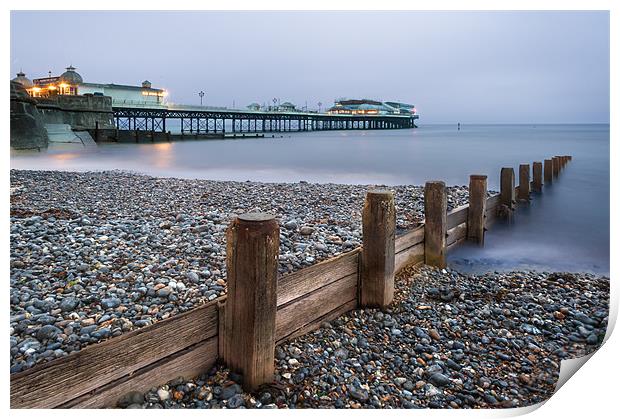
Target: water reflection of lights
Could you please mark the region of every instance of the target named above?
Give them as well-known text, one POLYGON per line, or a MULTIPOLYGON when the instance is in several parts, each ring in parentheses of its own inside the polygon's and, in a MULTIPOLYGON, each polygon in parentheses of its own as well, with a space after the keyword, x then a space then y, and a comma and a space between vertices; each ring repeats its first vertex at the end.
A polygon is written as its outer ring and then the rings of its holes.
POLYGON ((170 167, 173 160, 172 143, 165 142, 167 143, 158 143, 148 146, 147 150, 153 150, 152 156, 153 160, 153 166, 160 168, 166 168, 170 167))
POLYGON ((50 154, 51 158, 55 160, 59 160, 63 161, 68 160, 72 160, 78 158, 80 155, 80 153, 72 152, 65 152, 63 153, 58 153, 50 154))
POLYGON ((157 150, 159 150, 163 151, 171 149, 172 145, 171 143, 167 142, 165 143, 156 143, 151 146, 157 150))

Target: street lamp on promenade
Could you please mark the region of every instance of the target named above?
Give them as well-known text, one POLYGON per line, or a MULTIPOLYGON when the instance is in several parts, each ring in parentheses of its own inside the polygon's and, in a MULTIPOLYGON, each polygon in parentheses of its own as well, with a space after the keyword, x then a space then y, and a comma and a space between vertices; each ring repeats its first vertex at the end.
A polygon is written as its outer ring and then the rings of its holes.
POLYGON ((198 94, 200 98, 200 104, 202 107, 203 103, 203 98, 205 94, 204 91, 200 91, 198 94))

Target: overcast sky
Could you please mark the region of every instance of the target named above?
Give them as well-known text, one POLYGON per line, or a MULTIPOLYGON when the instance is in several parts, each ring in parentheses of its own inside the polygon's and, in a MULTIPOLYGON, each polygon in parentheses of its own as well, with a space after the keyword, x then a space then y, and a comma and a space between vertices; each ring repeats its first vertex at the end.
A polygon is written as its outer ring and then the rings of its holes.
POLYGON ((31 78, 60 74, 71 63, 87 82, 138 84, 145 79, 169 91, 169 100, 176 103, 199 104, 198 91, 205 91, 205 104, 242 107, 252 102, 265 103, 274 98, 315 109, 319 101, 328 106, 338 97, 396 100, 415 104, 421 116, 421 123, 482 123, 609 122, 609 14, 605 12, 304 12, 72 12, 56 11, 52 12, 11 12, 11 77, 21 69, 31 78))

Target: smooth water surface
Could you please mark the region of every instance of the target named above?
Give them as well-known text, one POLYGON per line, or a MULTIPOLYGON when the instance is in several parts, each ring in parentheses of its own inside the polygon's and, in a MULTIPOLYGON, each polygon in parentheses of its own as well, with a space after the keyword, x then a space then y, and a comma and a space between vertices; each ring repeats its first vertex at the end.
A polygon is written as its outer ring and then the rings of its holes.
POLYGON ((275 138, 188 141, 150 144, 101 144, 96 148, 53 147, 43 152, 11 152, 11 167, 21 169, 86 171, 120 169, 160 176, 244 181, 295 182, 302 180, 313 182, 380 184, 421 184, 430 179, 444 180, 448 185, 467 185, 469 174, 488 174, 490 189, 498 190, 500 167, 514 167, 517 174, 519 164, 541 161, 554 155, 572 155, 573 159, 553 185, 546 186, 543 195, 534 195, 531 204, 519 206, 513 225, 495 224, 487 234, 485 248, 463 246, 450 254, 450 265, 461 270, 476 271, 527 268, 599 272, 607 275, 609 271, 609 125, 464 125, 459 132, 453 125, 422 126, 418 129, 377 131, 343 131, 275 134, 275 138))

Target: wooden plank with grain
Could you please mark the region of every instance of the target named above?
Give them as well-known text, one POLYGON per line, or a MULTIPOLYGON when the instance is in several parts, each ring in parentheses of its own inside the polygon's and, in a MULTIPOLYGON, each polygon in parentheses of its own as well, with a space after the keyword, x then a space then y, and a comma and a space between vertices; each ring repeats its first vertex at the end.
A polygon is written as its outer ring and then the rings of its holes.
POLYGON ((460 225, 449 230, 448 230, 447 234, 446 245, 449 246, 456 242, 460 240, 465 239, 467 230, 467 228, 466 224, 462 224, 460 225))
POLYGON ((469 204, 465 204, 467 205, 460 206, 454 209, 447 213, 447 230, 451 229, 467 221, 469 204))
POLYGON ((422 242, 407 249, 403 250, 395 255, 395 272, 399 272, 401 270, 405 267, 412 265, 417 264, 424 261, 424 243, 422 242))
POLYGON ((396 237, 395 242, 395 253, 398 253, 424 241, 424 226, 423 224, 400 236, 396 237))
POLYGON ((326 314, 313 320, 313 321, 298 329, 292 333, 286 336, 277 342, 278 345, 284 342, 289 341, 297 337, 301 336, 319 328, 323 322, 328 322, 348 312, 357 308, 357 298, 354 298, 326 314))
POLYGON ((207 371, 214 365, 218 356, 218 337, 208 339, 158 361, 68 402, 58 407, 61 408, 94 408, 115 407, 119 398, 131 391, 145 392, 152 388, 180 377, 191 378, 198 376, 207 371))
POLYGON ((358 248, 354 250, 284 276, 278 280, 278 294, 277 303, 278 307, 282 306, 302 296, 312 292, 339 279, 357 272, 358 268, 358 259, 362 248, 358 248))
POLYGON ((492 196, 488 198, 487 199, 487 211, 495 209, 500 203, 500 194, 492 196))
POLYGON ((358 273, 357 272, 329 284, 297 299, 292 301, 285 305, 278 308, 276 315, 276 341, 282 341, 299 329, 309 324, 340 306, 344 302, 357 298, 358 273))
POLYGON ((152 325, 85 348, 80 351, 22 372, 11 375, 10 396, 11 408, 52 408, 100 387, 194 344, 215 336, 218 331, 217 306, 218 298, 208 304, 159 322, 152 325))

